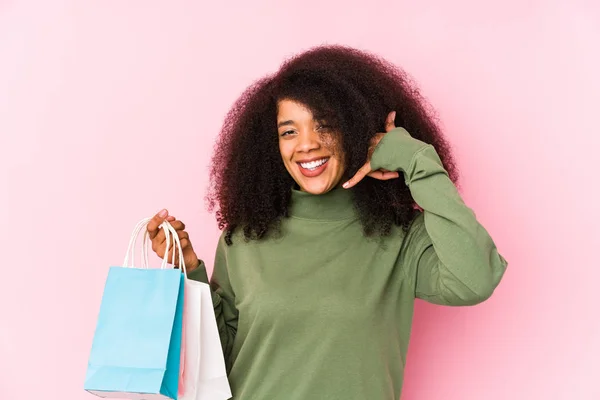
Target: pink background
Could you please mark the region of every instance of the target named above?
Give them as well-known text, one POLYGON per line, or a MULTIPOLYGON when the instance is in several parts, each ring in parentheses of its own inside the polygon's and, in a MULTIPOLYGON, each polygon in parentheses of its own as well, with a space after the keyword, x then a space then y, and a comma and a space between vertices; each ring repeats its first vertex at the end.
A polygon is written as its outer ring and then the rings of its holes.
POLYGON ((284 57, 320 43, 342 43, 373 51, 406 68, 436 108, 461 165, 463 194, 511 264, 493 299, 475 308, 444 308, 418 302, 402 400, 600 399, 600 319, 597 290, 600 276, 597 252, 600 245, 597 177, 592 175, 599 157, 600 135, 596 121, 600 104, 600 7, 596 1, 446 0, 342 2, 334 1, 273 2, 0 0, 0 198, 2 273, 0 281, 0 399, 92 399, 82 390, 88 356, 108 266, 122 262, 131 229, 138 220, 165 207, 187 223, 195 248, 211 269, 218 230, 204 206, 209 156, 224 114, 241 91, 255 79, 277 68, 284 57))

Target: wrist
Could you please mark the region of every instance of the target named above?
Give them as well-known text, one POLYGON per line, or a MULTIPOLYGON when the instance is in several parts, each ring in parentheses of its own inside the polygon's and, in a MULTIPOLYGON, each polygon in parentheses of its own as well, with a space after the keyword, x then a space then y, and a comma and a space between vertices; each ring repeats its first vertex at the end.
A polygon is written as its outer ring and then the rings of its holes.
POLYGON ((199 267, 200 263, 199 259, 195 259, 194 261, 190 263, 186 263, 186 272, 189 273, 195 270, 199 267))
POLYGON ((403 128, 395 128, 384 135, 375 149, 371 158, 371 166, 373 170, 382 169, 386 169, 392 171, 399 171, 406 172, 409 168, 413 158, 419 151, 428 146, 428 144, 414 138, 403 128))

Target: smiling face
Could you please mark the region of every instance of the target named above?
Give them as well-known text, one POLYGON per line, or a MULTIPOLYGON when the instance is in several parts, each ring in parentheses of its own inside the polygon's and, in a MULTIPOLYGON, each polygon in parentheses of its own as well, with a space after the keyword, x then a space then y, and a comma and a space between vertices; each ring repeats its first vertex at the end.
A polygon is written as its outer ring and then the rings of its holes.
POLYGON ((340 151, 334 151, 339 147, 335 141, 337 135, 327 126, 326 122, 313 120, 313 114, 303 105, 291 100, 280 100, 278 104, 278 112, 277 121, 280 153, 286 169, 298 185, 301 190, 313 194, 323 194, 338 186, 344 173, 343 156, 340 151))

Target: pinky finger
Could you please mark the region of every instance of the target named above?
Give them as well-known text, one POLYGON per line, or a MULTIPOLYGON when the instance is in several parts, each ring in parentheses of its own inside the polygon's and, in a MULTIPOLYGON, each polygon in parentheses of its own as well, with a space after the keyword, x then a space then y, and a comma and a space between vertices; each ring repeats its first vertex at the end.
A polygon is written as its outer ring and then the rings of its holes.
POLYGON ((396 179, 400 176, 398 172, 394 171, 394 172, 389 171, 391 172, 384 172, 383 177, 383 179, 388 180, 392 179, 396 179))

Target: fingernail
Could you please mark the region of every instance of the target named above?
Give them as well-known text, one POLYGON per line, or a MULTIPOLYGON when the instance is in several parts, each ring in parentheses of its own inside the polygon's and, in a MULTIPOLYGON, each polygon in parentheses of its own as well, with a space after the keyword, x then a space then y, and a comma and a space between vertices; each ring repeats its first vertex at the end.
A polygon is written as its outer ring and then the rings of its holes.
POLYGON ((159 217, 163 218, 167 216, 168 214, 167 210, 165 209, 164 209, 160 211, 158 215, 159 215, 159 217))
POLYGON ((344 183, 343 186, 342 184, 343 188, 348 188, 349 184, 349 182, 344 183))

